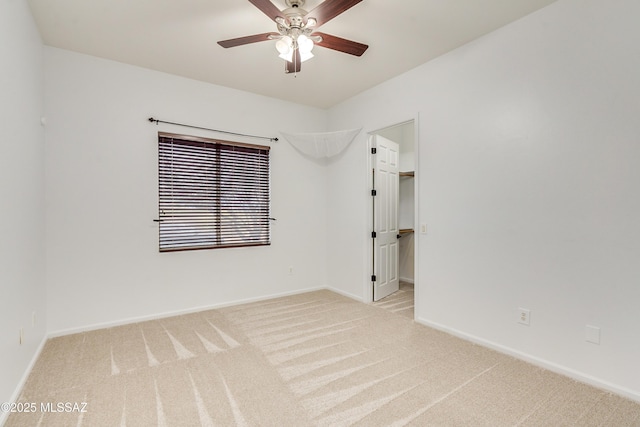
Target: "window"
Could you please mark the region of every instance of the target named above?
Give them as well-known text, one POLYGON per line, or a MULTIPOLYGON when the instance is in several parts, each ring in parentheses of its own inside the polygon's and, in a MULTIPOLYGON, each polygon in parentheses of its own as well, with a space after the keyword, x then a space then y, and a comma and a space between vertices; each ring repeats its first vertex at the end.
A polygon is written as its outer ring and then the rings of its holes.
POLYGON ((159 247, 161 252, 170 251, 264 245, 270 245, 270 222, 269 147, 164 133, 159 133, 159 247))

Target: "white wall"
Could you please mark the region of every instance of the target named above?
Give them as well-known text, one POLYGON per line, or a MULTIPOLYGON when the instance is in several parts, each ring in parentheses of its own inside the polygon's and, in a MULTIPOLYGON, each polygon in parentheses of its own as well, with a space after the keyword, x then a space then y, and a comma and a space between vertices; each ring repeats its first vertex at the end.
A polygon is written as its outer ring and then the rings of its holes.
MULTIPOLYGON (((640 285, 640 137, 640 28, 637 24, 640 5, 636 0, 562 0, 440 58, 351 99, 329 111, 330 128, 363 126, 368 132, 419 115, 419 221, 429 225, 428 235, 418 235, 418 320, 519 355, 640 400, 640 334, 640 285), (601 345, 585 342, 585 325, 601 327, 601 345), (516 323, 517 307, 531 309, 531 325, 527 327, 516 323)), ((349 233, 366 207, 366 152, 356 143, 332 167, 329 183, 328 206, 342 215, 328 215, 328 229, 350 238, 329 256, 329 282, 362 298, 366 288, 366 234, 349 233)))
MULTIPOLYGON (((0 402, 10 401, 43 340, 45 330, 44 191, 44 138, 40 120, 43 109, 42 94, 43 88, 42 45, 39 34, 31 17, 26 1, 18 0, 1 0, 0 5, 0 132, 0 237, 0 353, 0 402), (19 329, 24 329, 24 343, 19 345, 19 329), (36 325, 32 326, 32 312, 36 312, 36 325)), ((0 412, 0 425, 4 416, 0 412)))
POLYGON ((224 135, 166 125, 149 124, 148 117, 256 135, 279 136, 278 130, 299 131, 326 130, 326 112, 251 94, 48 47, 45 51, 47 129, 46 181, 47 199, 47 278, 49 331, 57 333, 145 317, 324 287, 326 266, 325 168, 305 159, 283 139, 276 143, 252 140, 246 142, 271 144, 272 216, 278 220, 272 224, 272 246, 165 253, 158 253, 157 205, 157 131, 168 131, 226 139, 224 135))

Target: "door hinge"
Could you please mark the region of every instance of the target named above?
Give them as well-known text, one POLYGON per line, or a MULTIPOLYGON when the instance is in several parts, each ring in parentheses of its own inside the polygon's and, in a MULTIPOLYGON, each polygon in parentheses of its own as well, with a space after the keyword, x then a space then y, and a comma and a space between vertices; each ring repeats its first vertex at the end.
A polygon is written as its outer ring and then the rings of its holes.
POLYGON ((374 231, 371 232, 371 237, 375 239, 377 237, 377 233, 374 231))
POLYGON ((377 280, 376 275, 372 275, 371 277, 371 281, 374 282, 377 280))
POLYGON ((377 149, 374 147, 372 147, 371 150, 371 154, 375 154, 377 153, 377 149))
POLYGON ((374 188, 372 191, 371 189, 371 194, 372 196, 376 196, 377 194, 377 192, 374 188))

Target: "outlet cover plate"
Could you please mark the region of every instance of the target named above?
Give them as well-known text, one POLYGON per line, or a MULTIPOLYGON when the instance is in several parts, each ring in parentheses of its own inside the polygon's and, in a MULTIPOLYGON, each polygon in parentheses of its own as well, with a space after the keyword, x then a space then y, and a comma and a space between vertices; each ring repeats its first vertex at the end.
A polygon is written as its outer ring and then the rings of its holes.
POLYGON ((530 310, 525 308, 518 308, 518 315, 517 322, 524 325, 529 326, 530 324, 530 310))

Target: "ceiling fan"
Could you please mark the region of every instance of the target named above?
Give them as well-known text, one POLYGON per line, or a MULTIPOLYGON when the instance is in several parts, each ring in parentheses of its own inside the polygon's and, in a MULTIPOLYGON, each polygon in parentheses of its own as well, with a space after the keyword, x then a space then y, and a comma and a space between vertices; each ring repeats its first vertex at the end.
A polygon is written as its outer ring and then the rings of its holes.
POLYGON ((326 0, 309 12, 303 9, 306 0, 285 0, 287 8, 281 11, 269 0, 248 0, 276 23, 278 32, 273 32, 258 34, 221 41, 217 43, 224 48, 229 48, 262 41, 277 40, 276 46, 281 58, 285 59, 285 73, 295 73, 300 71, 302 62, 313 57, 311 51, 315 45, 357 56, 361 56, 367 49, 368 45, 320 32, 314 30, 357 4, 363 0, 326 0))

